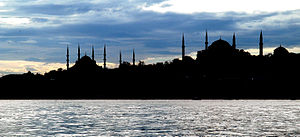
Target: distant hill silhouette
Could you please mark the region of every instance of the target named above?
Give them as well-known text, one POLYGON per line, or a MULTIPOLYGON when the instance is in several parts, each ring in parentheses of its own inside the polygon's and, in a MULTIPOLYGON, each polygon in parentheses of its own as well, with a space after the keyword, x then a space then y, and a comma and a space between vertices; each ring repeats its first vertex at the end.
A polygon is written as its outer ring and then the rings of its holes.
MULTIPOLYGON (((175 59, 169 62, 152 64, 145 65, 141 60, 137 65, 122 61, 120 52, 120 67, 112 69, 103 68, 97 65, 94 59, 94 49, 91 58, 87 56, 80 57, 80 47, 78 51, 78 59, 73 67, 69 67, 69 53, 67 48, 67 70, 60 69, 48 72, 43 75, 30 73, 9 75, 3 76, 0 81, 3 83, 14 83, 21 85, 18 89, 25 87, 34 89, 35 86, 42 91, 37 91, 18 93, 15 96, 8 93, 1 98, 87 98, 91 99, 95 98, 142 99, 231 99, 300 99, 298 88, 297 86, 300 81, 300 54, 291 53, 285 48, 281 46, 275 49, 273 54, 255 56, 243 50, 237 49, 234 34, 232 46, 227 41, 220 39, 215 41, 209 46, 205 46, 205 49, 197 52, 197 58, 195 59, 185 55, 184 35, 182 39, 182 59, 175 59), (44 92, 46 89, 51 91, 44 92)), ((262 33, 261 33, 259 45, 260 53, 263 51, 262 33)), ((106 61, 106 50, 104 50, 104 61, 106 61)), ((135 61, 135 54, 133 50, 133 61, 135 61)), ((208 45, 207 34, 205 44, 208 45)))

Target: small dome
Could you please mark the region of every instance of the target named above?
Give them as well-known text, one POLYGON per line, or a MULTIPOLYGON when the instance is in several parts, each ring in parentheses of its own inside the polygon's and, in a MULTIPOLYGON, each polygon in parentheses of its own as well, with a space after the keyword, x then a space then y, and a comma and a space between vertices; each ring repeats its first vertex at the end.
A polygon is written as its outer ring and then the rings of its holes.
POLYGON ((274 56, 285 56, 289 54, 289 51, 285 48, 280 45, 280 47, 276 48, 274 51, 274 56))

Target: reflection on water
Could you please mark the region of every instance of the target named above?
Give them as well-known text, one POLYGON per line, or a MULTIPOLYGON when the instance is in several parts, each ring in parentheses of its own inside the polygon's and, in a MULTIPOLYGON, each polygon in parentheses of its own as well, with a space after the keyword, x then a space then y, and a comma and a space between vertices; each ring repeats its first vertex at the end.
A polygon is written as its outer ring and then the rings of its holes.
POLYGON ((124 136, 128 135, 133 136, 154 136, 159 135, 184 136, 197 135, 195 136, 208 135, 235 135, 239 136, 246 135, 254 136, 273 135, 291 136, 300 135, 300 101, 278 100, 271 100, 267 101, 259 100, 204 100, 200 101, 184 100, 175 100, 170 101, 166 100, 162 101, 158 100, 127 100, 47 100, 2 100, 0 103, 0 136, 17 135, 29 135, 70 136, 68 135, 89 136, 101 135, 110 136, 124 136))

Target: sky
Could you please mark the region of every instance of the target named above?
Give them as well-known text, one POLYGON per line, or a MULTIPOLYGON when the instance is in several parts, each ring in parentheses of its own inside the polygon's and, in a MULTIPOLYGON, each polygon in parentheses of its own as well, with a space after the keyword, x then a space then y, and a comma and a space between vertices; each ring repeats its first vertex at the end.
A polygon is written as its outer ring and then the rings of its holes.
POLYGON ((0 0, 0 76, 13 73, 23 73, 29 71, 42 74, 51 70, 61 68, 66 68, 66 48, 68 44, 70 48, 70 60, 73 65, 77 58, 77 46, 80 44, 82 56, 91 54, 91 46, 95 46, 95 58, 99 65, 102 65, 103 51, 104 44, 107 44, 107 60, 110 67, 116 67, 119 59, 119 53, 121 50, 123 60, 130 62, 133 48, 136 54, 136 61, 141 60, 150 63, 170 61, 181 56, 181 39, 183 32, 185 36, 186 54, 195 57, 197 51, 202 50, 204 46, 205 29, 208 31, 209 39, 209 44, 221 37, 231 43, 233 33, 236 33, 237 43, 237 48, 243 49, 257 55, 258 51, 259 34, 262 29, 264 37, 264 54, 272 53, 274 49, 281 44, 291 52, 300 53, 300 2, 296 0, 212 0, 205 1, 203 0, 79 0, 0 0))

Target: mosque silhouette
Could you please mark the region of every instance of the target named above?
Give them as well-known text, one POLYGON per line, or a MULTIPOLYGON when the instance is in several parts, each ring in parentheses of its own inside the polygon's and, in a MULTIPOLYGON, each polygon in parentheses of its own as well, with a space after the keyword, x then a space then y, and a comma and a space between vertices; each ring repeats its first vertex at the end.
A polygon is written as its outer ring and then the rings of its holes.
MULTIPOLYGON (((146 64, 141 60, 137 65, 135 62, 135 51, 132 52, 132 63, 127 62, 122 60, 122 54, 120 51, 119 60, 119 67, 111 69, 107 68, 106 63, 106 45, 104 45, 103 56, 103 67, 97 65, 94 52, 94 47, 92 47, 92 53, 91 57, 85 55, 81 57, 80 48, 78 43, 78 58, 75 64, 70 67, 69 50, 67 46, 66 64, 67 70, 60 69, 48 72, 43 75, 30 73, 9 75, 3 76, 0 81, 21 81, 27 85, 34 83, 40 87, 51 89, 53 91, 47 95, 37 92, 30 93, 23 95, 32 98, 94 98, 141 99, 205 99, 279 99, 300 99, 299 92, 297 91, 300 75, 300 54, 291 53, 281 45, 275 49, 273 54, 263 55, 263 34, 261 30, 258 45, 259 55, 252 55, 242 49, 237 49, 236 36, 233 34, 232 44, 220 38, 209 45, 207 30, 206 32, 204 50, 198 51, 196 59, 185 55, 185 46, 184 33, 182 36, 182 57, 169 62, 152 64, 146 64), (64 92, 57 91, 55 87, 65 88, 64 92), (84 92, 72 92, 76 90, 81 90, 84 92), (94 90, 95 87, 99 87, 99 90, 94 90)), ((23 98, 22 94, 18 97, 23 98)), ((8 96, 13 98, 16 96, 8 96)))

